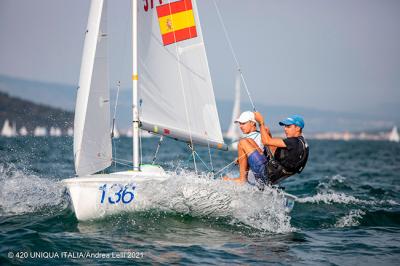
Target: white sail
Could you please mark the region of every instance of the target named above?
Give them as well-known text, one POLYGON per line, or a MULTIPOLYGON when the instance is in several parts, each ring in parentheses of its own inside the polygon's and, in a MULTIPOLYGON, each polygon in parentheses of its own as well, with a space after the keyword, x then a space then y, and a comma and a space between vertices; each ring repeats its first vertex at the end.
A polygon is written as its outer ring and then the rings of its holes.
POLYGON ((67 135, 69 136, 73 136, 73 128, 68 128, 67 131, 67 135))
POLYGON ((1 135, 7 137, 12 137, 16 136, 16 131, 15 126, 11 126, 11 125, 7 118, 4 123, 2 128, 1 135))
POLYGON ((58 137, 62 135, 62 132, 60 128, 56 127, 51 127, 50 130, 50 136, 53 136, 58 137))
POLYGON ((103 6, 103 0, 91 1, 90 11, 84 45, 76 104, 74 126, 74 146, 75 168, 77 175, 82 175, 91 174, 104 169, 110 165, 112 161, 111 136, 110 133, 110 112, 109 99, 108 76, 107 50, 106 11, 106 5, 103 6))
POLYGON ((25 126, 22 126, 19 131, 19 133, 21 136, 25 136, 29 133, 28 132, 25 126))
MULTIPOLYGON (((140 114, 141 128, 153 132, 181 140, 210 146, 216 148, 226 148, 223 141, 206 54, 197 8, 195 0, 182 0, 178 1, 163 1, 163 5, 153 9, 144 7, 139 5, 138 37, 139 71, 139 84, 140 114), (175 27, 173 23, 176 16, 169 16, 163 21, 156 11, 165 6, 174 12, 175 7, 180 4, 184 5, 190 14, 183 18, 183 23, 195 27, 195 33, 190 38, 169 44, 164 46, 161 27, 175 27)), ((173 35, 174 39, 178 35, 173 35)))
POLYGON ((36 127, 35 128, 33 134, 34 136, 38 137, 47 136, 47 129, 46 127, 42 127, 38 126, 36 127))
POLYGON ((240 74, 239 72, 236 77, 235 88, 235 99, 232 113, 231 122, 228 130, 225 136, 230 139, 233 140, 238 140, 241 136, 242 135, 240 129, 237 124, 234 123, 237 118, 239 117, 240 113, 240 85, 241 81, 240 74))
POLYGON ((389 135, 389 141, 396 142, 400 142, 400 137, 397 129, 397 125, 396 127, 395 125, 389 135))

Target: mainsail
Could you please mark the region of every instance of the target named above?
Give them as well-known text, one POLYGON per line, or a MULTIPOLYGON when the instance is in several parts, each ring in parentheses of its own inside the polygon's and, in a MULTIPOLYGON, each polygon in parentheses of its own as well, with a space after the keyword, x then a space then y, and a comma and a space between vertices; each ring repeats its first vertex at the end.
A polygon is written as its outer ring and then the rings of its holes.
POLYGON ((74 146, 75 168, 76 172, 79 176, 94 173, 104 169, 110 165, 112 161, 112 155, 110 129, 110 114, 109 95, 108 80, 107 39, 106 20, 107 9, 105 4, 103 8, 103 0, 91 2, 88 24, 85 39, 81 67, 79 86, 76 103, 74 125, 74 146))
POLYGON ((138 37, 139 71, 139 90, 141 128, 156 133, 181 140, 218 148, 226 148, 222 136, 206 54, 196 3, 194 0, 181 0, 179 1, 163 1, 163 5, 158 6, 157 10, 144 7, 139 5, 138 37))

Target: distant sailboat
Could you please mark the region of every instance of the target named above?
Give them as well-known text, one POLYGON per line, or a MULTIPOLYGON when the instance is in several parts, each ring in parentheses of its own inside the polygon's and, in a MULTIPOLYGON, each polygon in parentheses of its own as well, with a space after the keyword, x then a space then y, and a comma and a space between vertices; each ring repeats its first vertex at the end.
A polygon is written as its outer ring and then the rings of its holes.
POLYGON ((34 129, 33 135, 37 137, 47 136, 47 131, 46 127, 42 127, 38 126, 34 129))
POLYGON ((15 122, 11 127, 11 125, 7 118, 4 123, 2 128, 1 135, 7 137, 13 137, 17 135, 15 122))
POLYGON ((69 136, 73 136, 73 128, 68 128, 67 131, 67 135, 69 136))
POLYGON ((241 81, 240 73, 237 73, 235 84, 235 99, 232 112, 231 122, 228 130, 225 135, 225 137, 230 139, 231 143, 229 146, 230 151, 231 150, 237 150, 238 140, 241 138, 242 134, 240 129, 238 125, 234 123, 237 118, 239 117, 240 113, 240 93, 241 93, 240 89, 240 85, 241 81))
POLYGON ((394 126, 392 129, 392 130, 389 135, 389 141, 396 142, 400 142, 400 137, 398 131, 397 126, 394 126))
POLYGON ((28 132, 25 126, 22 126, 19 131, 20 136, 24 136, 28 135, 28 132))
POLYGON ((50 136, 58 137, 62 136, 62 132, 60 128, 56 127, 51 127, 50 130, 50 136))

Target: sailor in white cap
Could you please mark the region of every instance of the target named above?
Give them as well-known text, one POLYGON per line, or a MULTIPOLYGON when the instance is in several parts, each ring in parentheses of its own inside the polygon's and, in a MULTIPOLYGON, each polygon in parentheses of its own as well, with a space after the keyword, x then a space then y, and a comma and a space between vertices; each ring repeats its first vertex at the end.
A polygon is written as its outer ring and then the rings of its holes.
POLYGON ((262 144, 260 145, 252 139, 246 138, 241 139, 238 145, 238 150, 239 178, 224 177, 223 180, 230 180, 242 183, 248 181, 248 173, 251 169, 256 179, 257 185, 262 190, 265 184, 275 184, 296 173, 300 173, 304 168, 308 158, 308 154, 309 150, 308 145, 302 135, 302 130, 304 127, 304 121, 302 117, 298 115, 293 115, 283 120, 278 124, 284 127, 286 139, 277 138, 273 138, 268 128, 264 124, 264 118, 259 112, 252 113, 248 111, 241 114, 241 116, 236 120, 240 125, 241 130, 244 134, 248 130, 256 130, 256 121, 260 127, 262 144), (245 121, 249 121, 253 124, 247 126, 245 121))

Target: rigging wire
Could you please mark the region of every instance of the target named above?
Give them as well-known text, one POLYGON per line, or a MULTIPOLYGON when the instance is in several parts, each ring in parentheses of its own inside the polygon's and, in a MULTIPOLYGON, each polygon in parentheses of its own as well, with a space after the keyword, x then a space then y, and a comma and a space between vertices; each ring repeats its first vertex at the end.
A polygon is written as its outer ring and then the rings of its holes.
POLYGON ((229 36, 224 22, 221 14, 217 4, 215 0, 213 0, 214 5, 216 9, 217 14, 223 30, 224 34, 229 46, 231 52, 233 57, 236 64, 237 69, 243 82, 246 92, 251 103, 254 112, 256 109, 255 105, 253 101, 249 90, 243 74, 240 65, 229 36))
MULTIPOLYGON (((216 9, 217 14, 223 30, 224 34, 229 46, 231 52, 237 67, 237 69, 243 82, 245 89, 252 106, 254 112, 255 111, 257 110, 253 101, 249 90, 243 74, 240 65, 229 36, 224 22, 220 11, 216 2, 216 0, 213 0, 214 5, 216 9)), ((268 146, 265 146, 265 148, 270 157, 273 158, 273 154, 268 146)))
POLYGON ((214 174, 215 176, 219 174, 223 171, 229 167, 233 164, 236 164, 237 161, 245 156, 249 155, 247 154, 253 151, 249 151, 248 153, 245 153, 241 156, 232 161, 228 164, 222 168, 214 174))

